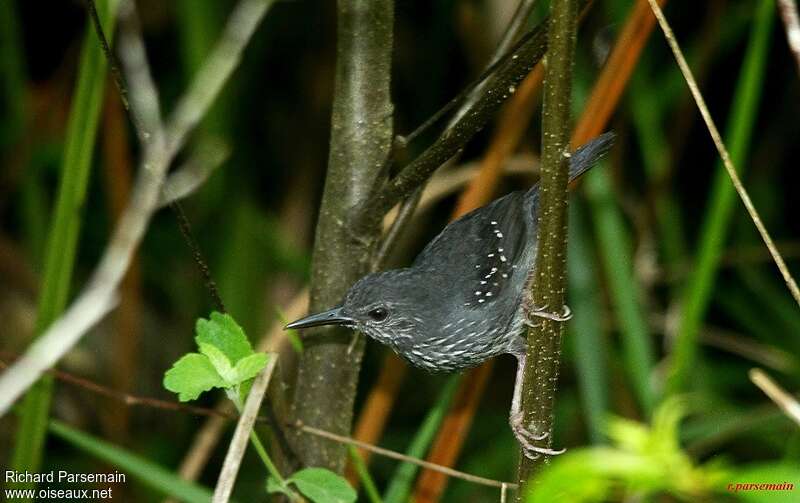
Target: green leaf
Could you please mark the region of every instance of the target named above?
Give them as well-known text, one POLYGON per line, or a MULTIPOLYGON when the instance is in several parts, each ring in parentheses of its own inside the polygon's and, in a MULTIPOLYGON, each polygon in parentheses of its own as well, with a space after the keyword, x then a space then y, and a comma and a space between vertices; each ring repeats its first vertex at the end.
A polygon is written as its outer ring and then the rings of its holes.
MULTIPOLYGON (((291 330, 285 330, 284 334, 297 354, 302 354, 303 350, 303 343, 297 331, 298 330, 291 330)), ((285 313, 280 309, 276 308, 275 312, 278 319, 285 325, 289 323, 285 313)))
POLYGON ((241 359, 253 354, 253 349, 243 330, 230 315, 216 312, 211 313, 209 320, 201 318, 196 321, 196 341, 199 347, 201 343, 206 343, 214 346, 224 354, 233 366, 241 359))
POLYGON ((285 334, 295 352, 302 355, 304 349, 302 341, 296 330, 286 330, 285 334))
POLYGON ((223 379, 227 383, 227 387, 235 385, 237 383, 236 378, 236 373, 229 359, 218 347, 206 342, 199 342, 198 345, 201 353, 207 357, 217 372, 223 379))
POLYGON ((216 387, 228 387, 226 383, 216 370, 207 356, 196 353, 189 353, 177 361, 165 374, 163 382, 165 388, 179 394, 179 400, 183 402, 196 399, 201 393, 216 387))
POLYGON ((240 360, 236 365, 234 370, 238 384, 253 378, 266 366, 269 356, 264 353, 256 353, 240 360))
POLYGON ((329 470, 321 468, 306 468, 295 473, 288 481, 294 484, 301 493, 315 503, 350 503, 356 501, 357 494, 353 488, 348 484, 346 480, 333 472, 329 470))
POLYGON ((84 452, 117 468, 122 472, 161 494, 181 501, 194 503, 211 502, 213 491, 196 483, 184 480, 168 469, 126 449, 110 443, 102 439, 73 428, 62 422, 55 420, 50 420, 49 429, 52 434, 84 452))

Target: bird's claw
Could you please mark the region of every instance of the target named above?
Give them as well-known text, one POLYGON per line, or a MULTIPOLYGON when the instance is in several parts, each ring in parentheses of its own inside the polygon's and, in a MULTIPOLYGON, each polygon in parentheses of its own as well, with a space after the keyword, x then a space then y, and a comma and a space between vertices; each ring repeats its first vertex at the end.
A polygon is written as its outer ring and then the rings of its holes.
POLYGON ((554 313, 547 310, 547 306, 538 307, 534 305, 532 309, 527 310, 527 315, 525 322, 527 326, 535 327, 536 323, 531 318, 535 317, 547 319, 558 322, 564 322, 569 320, 574 316, 568 305, 563 305, 561 313, 554 313))
POLYGON ((511 428, 515 436, 521 447, 523 454, 530 459, 538 459, 541 454, 553 456, 564 453, 567 450, 563 448, 558 450, 535 445, 534 443, 545 439, 549 436, 548 432, 537 434, 525 427, 521 414, 511 417, 511 428))

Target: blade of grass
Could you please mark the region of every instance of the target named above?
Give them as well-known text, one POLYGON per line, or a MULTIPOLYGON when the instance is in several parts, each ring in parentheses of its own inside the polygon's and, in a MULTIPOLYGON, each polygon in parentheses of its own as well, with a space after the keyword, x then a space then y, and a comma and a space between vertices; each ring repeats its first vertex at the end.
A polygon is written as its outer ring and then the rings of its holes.
POLYGON ((274 263, 274 259, 256 242, 257 234, 253 229, 258 229, 261 219, 257 208, 245 195, 232 204, 230 222, 225 231, 227 235, 221 251, 221 264, 217 269, 219 273, 219 288, 221 297, 225 299, 226 308, 239 322, 249 334, 260 332, 262 328, 259 324, 261 317, 256 305, 263 285, 265 269, 261 264, 274 263))
POLYGON ((609 381, 606 359, 608 354, 605 349, 607 344, 603 337, 601 310, 596 293, 599 289, 594 259, 589 252, 591 248, 590 230, 587 224, 583 205, 571 204, 569 218, 570 223, 568 243, 569 249, 567 261, 568 272, 569 304, 573 307, 574 317, 568 328, 569 334, 565 342, 573 347, 575 369, 578 380, 578 388, 585 412, 585 421, 592 444, 602 443, 604 439, 605 421, 609 411, 608 397, 609 381))
POLYGON ((687 253, 684 231, 678 204, 666 183, 673 168, 673 161, 668 138, 664 129, 664 108, 660 102, 663 98, 662 93, 654 93, 651 79, 645 79, 643 75, 636 75, 631 82, 630 99, 634 129, 638 138, 645 172, 653 188, 653 204, 659 236, 659 241, 666 263, 672 265, 682 263, 687 253))
POLYGON ((52 434, 79 449, 115 467, 119 468, 121 472, 134 478, 162 494, 190 503, 210 501, 212 494, 210 490, 197 484, 183 480, 178 476, 167 469, 144 458, 98 438, 73 428, 58 420, 50 420, 48 429, 52 434))
MULTIPOLYGON (((64 153, 61 166, 61 176, 47 249, 35 331, 38 335, 61 313, 67 302, 74 264, 81 221, 80 210, 84 203, 92 160, 106 75, 106 61, 90 27, 87 26, 80 60, 76 90, 67 128, 64 153)), ((41 463, 53 386, 52 377, 46 376, 38 381, 24 397, 11 465, 16 471, 38 472, 41 463)), ((99 14, 110 35, 113 31, 114 14, 117 4, 116 0, 98 2, 99 14)), ((33 487, 32 483, 14 487, 33 487)))
MULTIPOLYGON (((429 412, 417 431, 406 453, 409 456, 417 458, 424 457, 441 424, 458 387, 460 380, 460 375, 452 375, 447 380, 434 405, 429 412)), ((402 463, 395 471, 387 487, 384 497, 385 503, 406 503, 409 498, 414 478, 419 469, 417 465, 402 463)))
POLYGON ((370 474, 365 463, 358 450, 355 446, 349 445, 348 450, 352 465, 358 476, 368 500, 372 503, 383 503, 375 483, 370 474))
MULTIPOLYGON (((634 380, 634 386, 640 405, 649 414, 655 403, 655 394, 650 382, 650 374, 654 364, 654 351, 641 306, 641 296, 629 266, 632 262, 627 234, 619 211, 614 204, 611 194, 609 172, 600 168, 587 176, 587 189, 603 256, 611 284, 611 290, 620 320, 627 370, 634 380)), ((645 0, 639 0, 631 9, 614 50, 594 87, 572 138, 573 147, 580 145, 601 132, 617 105, 639 59, 645 43, 654 27, 654 19, 645 0)))
POLYGON ((753 295, 750 299, 756 299, 762 307, 759 314, 771 313, 764 318, 777 322, 776 334, 793 334, 789 337, 781 337, 781 340, 796 351, 800 351, 800 312, 797 307, 785 294, 784 290, 780 288, 764 274, 761 270, 741 267, 737 269, 738 276, 753 295))
POLYGON ((0 145, 6 147, 16 141, 25 127, 26 107, 25 84, 26 80, 24 64, 24 49, 19 29, 21 25, 16 9, 16 2, 0 2, 0 72, 3 76, 1 88, 4 113, 4 118, 0 125, 0 145))
POLYGON ((761 303, 754 300, 752 293, 745 289, 735 288, 721 288, 715 295, 715 305, 722 309, 725 314, 738 325, 742 327, 743 331, 752 337, 767 343, 780 346, 784 343, 783 330, 770 318, 765 316, 761 303))
POLYGON ((623 355, 626 370, 630 377, 640 406, 648 416, 656 402, 656 394, 651 383, 651 372, 655 364, 653 343, 643 311, 644 300, 642 291, 633 273, 632 266, 632 240, 612 191, 608 168, 600 168, 586 175, 585 188, 589 203, 603 263, 613 302, 615 314, 619 321, 622 339, 623 355))
MULTIPOLYGON (((172 3, 175 10, 178 33, 178 41, 185 84, 190 83, 210 52, 224 25, 219 21, 229 14, 230 8, 223 2, 207 2, 200 9, 195 0, 180 0, 172 3)), ((226 142, 231 135, 231 122, 236 120, 238 108, 232 102, 230 89, 225 87, 222 91, 201 122, 196 143, 201 144, 209 137, 223 138, 226 142)), ((228 191, 239 192, 244 188, 239 186, 232 187, 228 185, 236 185, 237 181, 226 175, 232 170, 220 169, 207 182, 204 188, 197 195, 196 211, 200 212, 201 218, 211 208, 226 204, 224 200, 228 191)), ((254 312, 252 308, 246 312, 254 312)), ((221 274, 220 278, 226 277, 221 274)))
MULTIPOLYGON (((474 419, 477 408, 495 365, 495 360, 489 360, 460 378, 453 402, 437 434, 426 460, 436 464, 450 467, 455 466, 474 419)), ((419 503, 426 503, 438 501, 445 489, 449 479, 447 474, 427 469, 421 473, 414 492, 413 500, 419 503)))
MULTIPOLYGON (((718 164, 706 216, 701 227, 697 256, 692 274, 682 296, 682 312, 669 367, 666 390, 670 394, 682 391, 686 386, 697 357, 698 331, 709 304, 735 202, 734 186, 730 182, 729 175, 722 165, 718 164)), ((747 159, 760 98, 774 16, 774 3, 770 0, 762 0, 757 6, 749 43, 735 92, 728 128, 726 145, 730 145, 730 161, 741 170, 747 159)))
POLYGON ((769 436, 767 432, 774 432, 785 419, 782 413, 770 404, 760 405, 756 407, 740 408, 718 403, 714 410, 688 421, 681 429, 681 441, 687 445, 687 450, 695 456, 700 457, 717 450, 727 442, 746 442, 750 439, 762 438, 767 443, 769 436))

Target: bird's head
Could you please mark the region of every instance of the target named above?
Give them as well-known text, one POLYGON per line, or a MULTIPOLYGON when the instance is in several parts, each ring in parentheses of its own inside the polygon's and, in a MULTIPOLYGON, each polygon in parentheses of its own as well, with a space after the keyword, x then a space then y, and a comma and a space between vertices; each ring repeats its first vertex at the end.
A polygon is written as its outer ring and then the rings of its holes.
POLYGON ((285 329, 301 329, 324 325, 337 325, 355 329, 380 342, 398 349, 405 346, 404 342, 413 342, 414 334, 424 333, 424 317, 415 315, 414 305, 419 306, 420 301, 412 271, 408 269, 399 269, 367 275, 355 283, 346 294, 341 305, 332 309, 302 318, 286 325, 285 329))

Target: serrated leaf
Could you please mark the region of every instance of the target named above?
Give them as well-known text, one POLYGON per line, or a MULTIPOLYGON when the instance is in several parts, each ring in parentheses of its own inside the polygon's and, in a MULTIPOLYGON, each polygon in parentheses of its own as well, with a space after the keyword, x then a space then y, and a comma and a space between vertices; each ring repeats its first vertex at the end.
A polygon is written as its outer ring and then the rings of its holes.
POLYGON ((240 360, 235 366, 234 371, 236 378, 236 384, 238 384, 253 378, 266 366, 269 356, 264 353, 256 353, 240 360))
POLYGON ((239 381, 235 380, 237 375, 231 363, 223 352, 215 346, 209 343, 203 342, 199 342, 200 352, 207 357, 220 376, 224 379, 227 384, 226 387, 235 385, 239 381))
POLYGON ((315 503, 351 503, 356 501, 357 494, 353 488, 348 484, 346 480, 333 472, 329 470, 321 468, 306 468, 295 473, 288 481, 294 484, 301 493, 315 503))
POLYGON ((201 393, 216 387, 227 387, 226 383, 216 370, 207 356, 196 353, 188 353, 181 358, 165 373, 163 384, 165 388, 179 394, 179 400, 183 402, 196 399, 201 393))
POLYGON ((202 343, 213 345, 223 353, 233 366, 241 359, 253 354, 253 349, 243 330, 230 315, 214 311, 208 320, 201 318, 197 320, 195 340, 198 346, 202 343))

